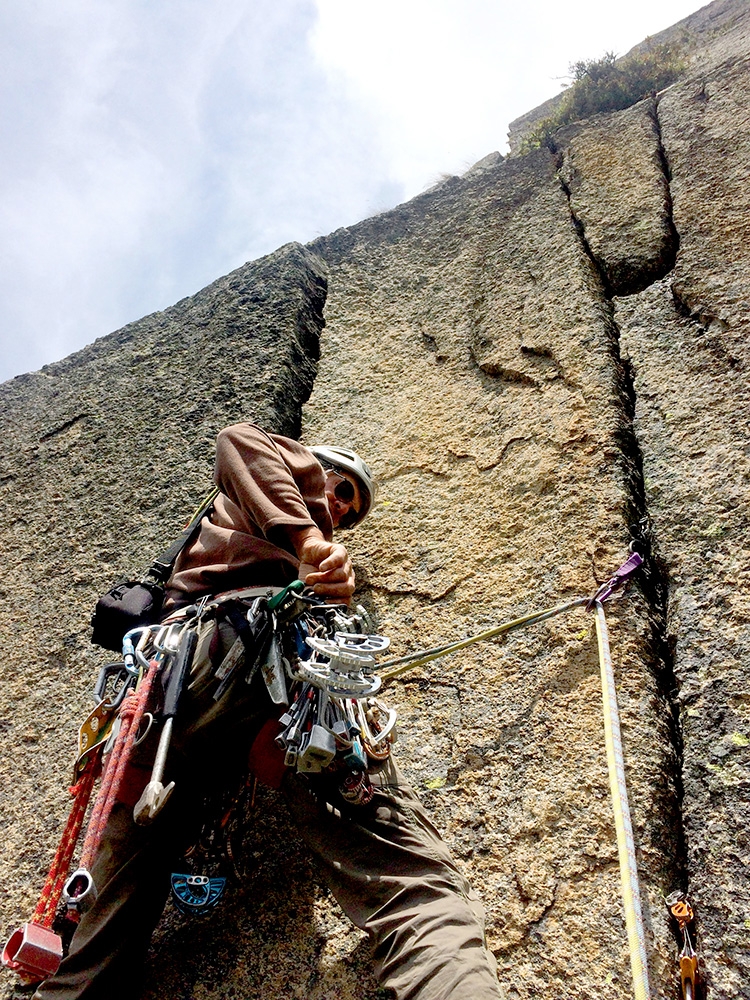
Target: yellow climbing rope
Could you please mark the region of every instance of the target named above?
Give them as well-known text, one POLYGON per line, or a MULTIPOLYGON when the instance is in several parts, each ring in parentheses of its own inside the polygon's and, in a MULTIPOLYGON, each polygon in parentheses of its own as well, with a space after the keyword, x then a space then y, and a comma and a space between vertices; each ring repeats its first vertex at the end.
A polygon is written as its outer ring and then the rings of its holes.
POLYGON ((594 611, 600 667, 604 715, 605 744, 614 815, 626 929, 628 939, 635 1000, 650 1000, 650 992, 644 928, 641 907, 636 856, 628 802, 616 691, 606 619, 602 603, 632 570, 620 577, 616 575, 591 598, 579 598, 558 606, 529 614, 462 640, 388 661, 381 665, 379 673, 384 683, 437 658, 457 651, 477 642, 497 637, 543 621, 582 606, 594 611))
POLYGON ((644 930, 641 906, 636 856, 627 793, 616 691, 604 606, 597 600, 594 606, 603 698, 605 739, 610 786, 615 822, 622 892, 635 996, 636 1000, 649 1000, 650 995, 644 930))

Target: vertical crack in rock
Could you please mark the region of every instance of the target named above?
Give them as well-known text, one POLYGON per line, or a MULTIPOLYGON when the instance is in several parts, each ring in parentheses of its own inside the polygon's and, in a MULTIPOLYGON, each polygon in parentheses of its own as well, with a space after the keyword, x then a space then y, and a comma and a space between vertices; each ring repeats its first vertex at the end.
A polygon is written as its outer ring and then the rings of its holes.
MULTIPOLYGON (((618 436, 623 457, 629 503, 628 518, 630 532, 641 544, 638 550, 647 557, 641 577, 642 590, 649 610, 651 667, 663 702, 672 754, 673 768, 669 776, 674 794, 674 813, 668 820, 674 832, 674 849, 671 872, 672 888, 688 889, 688 859, 683 817, 683 745, 679 707, 679 684, 675 670, 674 651, 668 638, 667 615, 668 575, 665 565, 659 557, 657 541, 650 536, 650 522, 645 485, 643 456, 635 426, 637 396, 633 369, 628 359, 623 357, 620 348, 620 331, 614 316, 613 288, 605 269, 589 244, 584 226, 573 209, 570 188, 561 174, 562 158, 559 151, 551 150, 557 162, 559 180, 570 206, 571 220, 583 250, 592 262, 599 279, 608 316, 616 385, 619 391, 622 418, 618 436)), ((632 283, 639 291, 665 276, 674 266, 679 236, 673 221, 669 166, 661 139, 656 102, 652 114, 660 151, 659 159, 666 183, 667 224, 673 235, 669 254, 664 256, 666 271, 644 284, 636 279, 632 283)))
POLYGON ((664 190, 666 214, 665 222, 669 233, 668 244, 668 250, 665 254, 665 264, 663 274, 659 275, 651 280, 650 284, 662 277, 666 276, 674 267, 679 250, 680 242, 680 237, 674 221, 674 211, 671 187, 672 179, 672 172, 663 139, 659 111, 660 98, 657 94, 649 111, 649 117, 653 123, 655 135, 657 140, 657 155, 665 181, 664 190))
POLYGON ((670 169, 662 140, 657 98, 648 98, 624 110, 563 128, 550 148, 556 157, 558 176, 566 193, 574 220, 584 238, 584 243, 602 278, 609 295, 629 295, 643 290, 670 272, 674 266, 680 241, 673 220, 670 169))

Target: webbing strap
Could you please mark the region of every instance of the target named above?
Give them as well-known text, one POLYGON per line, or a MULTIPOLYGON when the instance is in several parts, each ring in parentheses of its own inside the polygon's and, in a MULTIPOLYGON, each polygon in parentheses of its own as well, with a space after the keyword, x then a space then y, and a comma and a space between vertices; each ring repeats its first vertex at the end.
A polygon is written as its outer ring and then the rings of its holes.
POLYGON ((178 556, 198 532, 202 520, 212 507, 219 492, 218 488, 214 488, 211 492, 201 503, 192 516, 189 522, 178 537, 153 562, 146 574, 162 582, 166 581, 170 575, 178 556))

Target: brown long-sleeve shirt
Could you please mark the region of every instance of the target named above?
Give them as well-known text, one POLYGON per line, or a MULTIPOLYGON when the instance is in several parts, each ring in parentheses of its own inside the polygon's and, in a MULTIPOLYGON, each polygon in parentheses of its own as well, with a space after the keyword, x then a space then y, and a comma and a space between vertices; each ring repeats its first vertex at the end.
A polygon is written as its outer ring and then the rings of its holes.
POLYGON ((201 595, 258 585, 284 585, 296 577, 299 563, 287 530, 317 526, 328 541, 332 538, 333 527, 325 497, 325 478, 322 468, 310 451, 299 443, 279 435, 268 434, 252 423, 241 423, 222 429, 217 438, 214 479, 219 491, 212 512, 204 518, 197 538, 181 553, 167 586, 167 607, 183 604, 201 595))

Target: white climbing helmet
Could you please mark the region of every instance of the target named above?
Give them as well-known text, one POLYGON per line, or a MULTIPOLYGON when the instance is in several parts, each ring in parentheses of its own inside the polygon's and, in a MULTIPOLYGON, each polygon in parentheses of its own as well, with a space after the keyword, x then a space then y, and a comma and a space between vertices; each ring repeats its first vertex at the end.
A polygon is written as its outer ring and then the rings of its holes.
POLYGON ((355 511, 353 507, 341 522, 339 527, 346 528, 353 527, 364 519, 370 510, 374 501, 376 489, 373 475, 368 465, 353 450, 332 446, 314 445, 309 449, 325 469, 331 469, 345 473, 354 477, 358 485, 361 499, 361 506, 359 511, 355 511))

